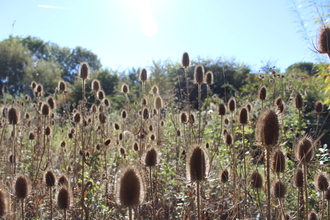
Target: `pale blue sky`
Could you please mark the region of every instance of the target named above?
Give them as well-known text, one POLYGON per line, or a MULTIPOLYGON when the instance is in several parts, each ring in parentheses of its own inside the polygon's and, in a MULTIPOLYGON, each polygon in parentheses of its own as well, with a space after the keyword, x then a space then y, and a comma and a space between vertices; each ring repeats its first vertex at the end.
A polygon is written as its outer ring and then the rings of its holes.
MULTIPOLYGON (((283 71, 290 65, 296 62, 315 62, 315 55, 311 52, 310 47, 303 39, 303 35, 297 32, 302 29, 297 22, 296 14, 292 10, 292 0, 278 0, 274 1, 266 0, 201 0, 94 0, 1 0, 0 5, 0 40, 6 39, 13 32, 14 36, 34 36, 46 41, 55 43, 62 47, 71 47, 82 46, 98 55, 103 66, 115 69, 124 69, 128 67, 144 67, 150 65, 153 60, 165 60, 180 61, 183 52, 188 52, 192 59, 197 59, 197 57, 214 59, 221 56, 228 58, 233 58, 248 65, 254 70, 258 70, 267 60, 275 61, 275 66, 283 71), (13 30, 11 25, 16 20, 13 30)), ((314 41, 317 29, 310 23, 306 26, 313 36, 314 41)), ((310 16, 304 8, 300 7, 300 11, 305 18, 310 16)), ((299 7, 301 0, 294 0, 299 7)))

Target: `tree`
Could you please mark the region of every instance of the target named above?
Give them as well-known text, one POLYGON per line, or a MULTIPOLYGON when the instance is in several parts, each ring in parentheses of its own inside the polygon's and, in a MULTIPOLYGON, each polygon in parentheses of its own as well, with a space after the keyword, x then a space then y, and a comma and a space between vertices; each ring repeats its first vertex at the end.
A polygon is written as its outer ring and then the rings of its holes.
POLYGON ((300 62, 291 65, 287 68, 285 74, 289 75, 297 73, 304 73, 310 76, 311 76, 315 75, 318 71, 318 70, 314 64, 310 62, 300 62))

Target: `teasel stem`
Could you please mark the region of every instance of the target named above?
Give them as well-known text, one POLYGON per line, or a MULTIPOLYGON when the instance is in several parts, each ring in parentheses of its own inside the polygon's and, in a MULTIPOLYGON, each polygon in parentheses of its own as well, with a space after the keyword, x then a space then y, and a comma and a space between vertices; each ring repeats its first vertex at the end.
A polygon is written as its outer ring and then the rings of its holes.
POLYGON ((64 211, 64 220, 68 219, 67 218, 66 216, 67 214, 67 210, 66 212, 67 209, 62 210, 64 211))
POLYGON ((321 219, 323 219, 324 213, 324 199, 325 201, 324 196, 325 191, 322 191, 322 204, 321 215, 321 219))
POLYGON ((201 142, 201 104, 202 106, 201 99, 201 85, 199 82, 198 87, 198 103, 199 115, 198 136, 198 144, 202 143, 201 142))
POLYGON ((242 124, 242 137, 243 153, 243 161, 244 177, 244 192, 243 209, 243 220, 245 216, 245 206, 247 195, 246 178, 247 180, 246 167, 245 150, 244 137, 245 139, 244 124, 242 124))
POLYGON ((271 192, 270 194, 270 147, 268 147, 270 146, 266 147, 266 159, 267 167, 266 165, 267 175, 266 174, 267 181, 267 220, 270 220, 271 218, 271 211, 270 196, 271 192))
POLYGON ((262 207, 260 199, 259 189, 258 188, 256 189, 257 193, 258 204, 260 211, 261 219, 264 219, 262 207))
POLYGON ((184 70, 185 75, 186 87, 187 98, 188 108, 188 117, 190 114, 190 97, 189 88, 188 73, 188 67, 185 67, 184 70))
POLYGON ((52 201, 52 187, 48 187, 49 189, 50 203, 50 213, 51 211, 50 215, 50 219, 52 219, 53 215, 53 210, 52 206, 53 208, 52 201))
MULTIPOLYGON (((278 198, 280 206, 282 217, 283 215, 283 219, 285 219, 285 214, 283 206, 282 199, 280 198, 278 198)), ((282 219, 281 217, 280 219, 282 219)))
POLYGON ((304 179, 304 189, 305 193, 304 191, 305 195, 305 219, 308 220, 308 216, 309 212, 308 211, 308 199, 307 184, 307 163, 303 163, 304 179))
POLYGON ((155 207, 154 202, 153 191, 152 176, 152 166, 149 166, 149 173, 150 189, 151 196, 152 208, 152 212, 153 220, 156 219, 155 214, 155 207))
POLYGON ((22 216, 22 220, 24 219, 24 199, 21 199, 21 208, 22 216))
POLYGON ((133 207, 129 206, 129 220, 132 220, 132 208, 133 207))
POLYGON ((300 131, 300 109, 298 109, 298 134, 300 131))
POLYGON ((298 187, 297 196, 297 217, 299 220, 300 216, 300 193, 301 189, 299 188, 298 187))
POLYGON ((197 218, 198 220, 202 219, 200 217, 200 182, 199 180, 195 181, 197 182, 197 218))

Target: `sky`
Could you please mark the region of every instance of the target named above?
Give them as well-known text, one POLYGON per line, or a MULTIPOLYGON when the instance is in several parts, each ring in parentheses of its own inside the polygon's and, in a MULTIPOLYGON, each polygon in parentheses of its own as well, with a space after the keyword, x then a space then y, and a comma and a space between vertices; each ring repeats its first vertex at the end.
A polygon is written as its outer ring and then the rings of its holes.
POLYGON ((24 37, 29 36, 37 37, 47 42, 55 43, 62 47, 74 48, 80 46, 98 55, 103 68, 120 69, 135 67, 145 68, 151 65, 153 60, 180 62, 183 53, 188 52, 192 60, 205 59, 216 59, 220 57, 248 65, 253 71, 257 71, 268 63, 274 65, 283 72, 290 65, 297 62, 315 62, 318 58, 312 51, 313 45, 304 39, 308 35, 315 43, 316 39, 317 28, 310 19, 311 15, 304 5, 304 0, 279 0, 273 1, 261 0, 141 0, 41 0, 0 0, 0 41, 6 39, 11 35, 24 37), (297 14, 294 9, 307 21, 304 25, 308 31, 306 36, 303 32, 297 14))

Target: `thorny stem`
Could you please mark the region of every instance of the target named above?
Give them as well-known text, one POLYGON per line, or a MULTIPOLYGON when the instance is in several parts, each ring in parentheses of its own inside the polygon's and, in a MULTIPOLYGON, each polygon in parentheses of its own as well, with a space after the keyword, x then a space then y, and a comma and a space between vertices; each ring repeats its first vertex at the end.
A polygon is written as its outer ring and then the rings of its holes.
POLYGON ((305 199, 305 219, 307 220, 308 218, 308 199, 307 184, 307 163, 303 163, 304 177, 304 183, 305 199))
POLYGON ((269 156, 270 152, 269 147, 266 147, 266 154, 267 168, 266 166, 267 172, 267 220, 271 220, 271 215, 270 198, 270 154, 269 156))
POLYGON ((200 194, 199 196, 200 192, 200 184, 198 180, 197 182, 197 219, 200 220, 200 194))

